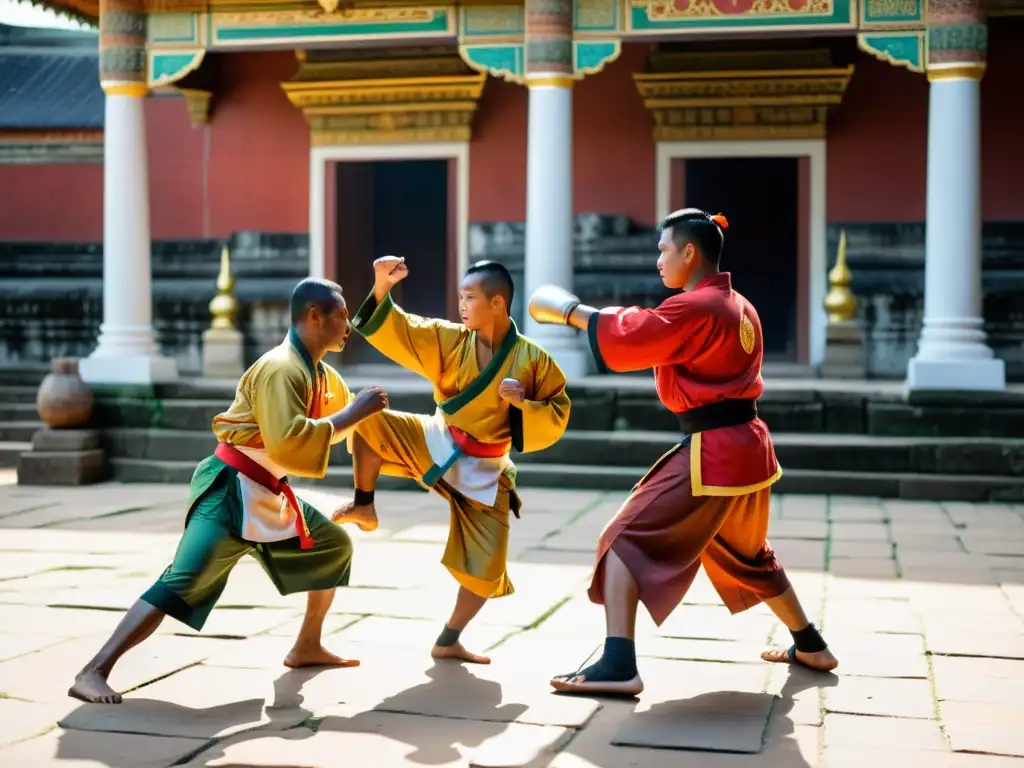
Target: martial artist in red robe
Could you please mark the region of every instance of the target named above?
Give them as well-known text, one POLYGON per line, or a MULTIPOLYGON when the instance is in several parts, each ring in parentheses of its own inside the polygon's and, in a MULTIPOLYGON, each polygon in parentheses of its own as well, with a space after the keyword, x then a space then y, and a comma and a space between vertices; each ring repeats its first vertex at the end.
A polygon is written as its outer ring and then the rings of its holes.
POLYGON ((647 472, 600 536, 589 597, 606 608, 607 634, 603 656, 595 665, 552 679, 554 689, 572 693, 638 694, 644 687, 636 665, 634 640, 637 603, 642 601, 659 626, 682 600, 702 564, 729 612, 738 613, 764 601, 790 630, 795 642, 788 651, 768 651, 761 655, 765 661, 796 663, 825 672, 839 664, 802 608, 781 564, 767 541, 771 486, 781 475, 768 429, 757 413, 756 402, 764 387, 761 375, 763 344, 761 325, 755 307, 732 288, 730 273, 718 271, 727 220, 695 208, 673 212, 662 224, 657 267, 666 287, 682 290, 654 309, 608 307, 599 311, 581 304, 577 297, 556 286, 541 286, 530 299, 530 314, 539 322, 566 324, 585 331, 601 371, 627 372, 653 368, 659 401, 677 417, 684 437, 647 472))

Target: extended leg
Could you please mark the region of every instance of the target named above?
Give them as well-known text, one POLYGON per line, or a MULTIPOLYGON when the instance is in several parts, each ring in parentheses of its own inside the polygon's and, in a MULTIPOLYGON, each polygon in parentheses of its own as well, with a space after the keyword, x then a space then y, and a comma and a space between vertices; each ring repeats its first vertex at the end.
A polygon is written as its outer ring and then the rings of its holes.
POLYGON ((326 650, 322 645, 322 629, 325 618, 333 601, 335 593, 334 589, 307 592, 307 610, 295 644, 284 660, 284 665, 291 668, 314 666, 330 666, 349 667, 358 666, 360 661, 344 659, 326 650))
POLYGON ((797 663, 812 669, 825 672, 835 669, 838 665, 838 659, 832 654, 824 640, 806 615, 799 601, 794 589, 791 587, 779 596, 764 601, 779 619, 790 631, 795 642, 787 651, 775 650, 765 651, 762 655, 762 659, 772 662, 797 663))
POLYGON ((374 531, 378 526, 378 517, 375 509, 374 494, 377 480, 383 464, 383 459, 371 449, 369 445, 361 435, 354 433, 351 439, 355 490, 353 500, 337 509, 331 517, 336 524, 354 523, 363 531, 374 531))
POLYGON ((70 696, 91 703, 119 704, 122 700, 121 695, 112 688, 107 681, 115 664, 124 653, 149 637, 158 627, 166 615, 143 600, 138 600, 129 610, 99 652, 77 675, 74 683, 68 692, 70 696))
POLYGON ((639 591, 636 581, 621 558, 611 548, 605 556, 603 564, 603 588, 607 633, 602 657, 594 664, 575 672, 556 676, 551 681, 552 687, 561 692, 574 693, 624 695, 634 696, 642 692, 644 686, 637 669, 635 650, 635 624, 639 598, 639 591))
POLYGON ((436 659, 449 659, 481 664, 490 664, 490 658, 469 652, 460 642, 460 634, 487 602, 487 598, 475 594, 464 587, 460 586, 457 597, 456 604, 449 619, 431 651, 431 656, 436 659))

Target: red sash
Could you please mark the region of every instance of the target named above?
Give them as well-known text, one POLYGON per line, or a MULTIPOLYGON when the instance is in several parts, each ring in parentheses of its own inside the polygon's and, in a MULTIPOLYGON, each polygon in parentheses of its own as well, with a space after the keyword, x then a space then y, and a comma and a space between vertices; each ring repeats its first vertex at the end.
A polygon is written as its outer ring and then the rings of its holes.
POLYGON ((283 493, 296 516, 295 525, 300 541, 300 548, 304 550, 312 549, 314 544, 302 512, 301 506, 286 478, 278 478, 257 462, 228 443, 219 443, 215 451, 215 456, 232 468, 277 496, 283 493))
POLYGON ((508 440, 499 443, 484 443, 477 440, 465 432, 453 426, 448 426, 449 433, 455 443, 465 455, 476 458, 500 458, 508 452, 512 442, 508 440))

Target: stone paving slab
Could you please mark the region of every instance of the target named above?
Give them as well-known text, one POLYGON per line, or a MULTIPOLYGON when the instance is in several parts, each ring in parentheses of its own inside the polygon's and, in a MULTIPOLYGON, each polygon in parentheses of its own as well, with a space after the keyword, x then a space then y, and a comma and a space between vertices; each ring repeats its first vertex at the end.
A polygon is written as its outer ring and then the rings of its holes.
POLYGON ((434 718, 376 712, 355 712, 340 706, 326 715, 317 725, 317 730, 299 729, 273 735, 255 732, 228 739, 201 753, 185 765, 189 768, 205 768, 246 766, 250 768, 297 766, 304 768, 337 768, 342 765, 388 768, 420 764, 446 768, 501 766, 510 768, 540 764, 536 759, 554 754, 560 744, 568 738, 569 732, 562 728, 465 720, 449 721, 443 729, 434 718))
MULTIPOLYGON (((363 661, 356 669, 286 671, 281 662, 301 624, 304 596, 280 597, 256 562, 243 558, 201 636, 169 619, 152 639, 126 654, 111 680, 118 689, 133 688, 120 707, 85 706, 64 696, 74 674, 171 558, 181 529, 187 487, 102 485, 77 489, 15 488, 0 495, 0 523, 19 518, 0 535, 0 692, 33 701, 0 698, 0 740, 32 737, 0 748, 0 764, 147 768, 175 763, 315 768, 338 765, 338 754, 382 768, 414 764, 548 768, 735 768, 797 768, 874 763, 959 768, 1024 768, 1018 732, 1024 719, 1024 620, 1024 507, 1002 504, 944 504, 836 497, 775 496, 769 534, 802 601, 842 661, 836 675, 820 675, 758 659, 765 646, 789 647, 789 633, 763 605, 731 617, 702 571, 679 609, 658 629, 642 609, 636 626, 639 663, 647 688, 638 699, 627 702, 558 696, 547 686, 550 676, 576 668, 603 643, 603 609, 586 598, 596 537, 622 502, 622 494, 529 490, 523 519, 512 522, 509 571, 517 593, 489 604, 465 634, 466 645, 494 657, 489 667, 431 661, 429 647, 452 608, 457 585, 439 562, 447 534, 444 502, 420 492, 379 494, 382 526, 372 534, 349 530, 357 546, 352 588, 340 591, 325 624, 325 646, 363 661), (132 761, 128 743, 143 745, 147 762, 132 761), (31 737, 61 720, 74 727, 31 737), (646 747, 615 745, 614 740, 647 743, 646 747)), ((328 513, 349 495, 308 485, 300 494, 328 513)))
POLYGON ((0 749, 0 765, 16 767, 33 768, 165 768, 194 753, 207 743, 201 739, 159 737, 76 730, 55 730, 43 736, 0 749))
MULTIPOLYGON (((76 674, 95 654, 105 640, 104 635, 92 635, 56 645, 22 657, 0 663, 0 694, 38 702, 57 702, 66 700, 67 692, 76 674)), ((226 641, 201 638, 186 638, 156 635, 124 656, 111 675, 110 683, 116 690, 125 690, 146 684, 189 666, 222 649, 226 641)))
POLYGON ((285 671, 273 682, 262 671, 194 666, 154 682, 142 689, 126 694, 120 706, 82 704, 60 721, 61 728, 73 730, 88 730, 149 735, 211 739, 257 728, 264 730, 286 730, 314 716, 312 710, 301 707, 303 700, 294 683, 303 677, 285 671))

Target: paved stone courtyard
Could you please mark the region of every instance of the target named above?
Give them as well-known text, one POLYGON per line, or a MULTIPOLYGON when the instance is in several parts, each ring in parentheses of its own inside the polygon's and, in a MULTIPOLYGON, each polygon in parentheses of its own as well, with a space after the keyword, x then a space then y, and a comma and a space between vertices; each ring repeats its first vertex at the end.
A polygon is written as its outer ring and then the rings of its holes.
MULTIPOLYGON (((434 664, 427 653, 454 599, 454 584, 439 563, 448 517, 441 501, 422 493, 380 493, 381 530, 369 535, 353 532, 357 544, 353 587, 338 593, 324 644, 363 663, 357 669, 288 671, 281 664, 302 615, 303 596, 279 597, 256 563, 242 561, 201 637, 169 619, 152 639, 127 654, 111 679, 127 695, 121 707, 86 705, 66 697, 69 683, 130 605, 170 561, 182 523, 186 487, 106 484, 82 489, 18 487, 9 471, 0 480, 0 765, 21 768, 163 768, 170 765, 305 768, 420 766, 529 766, 533 768, 839 767, 872 764, 964 768, 1024 767, 1024 508, 1005 505, 943 504, 800 496, 777 497, 771 537, 809 609, 842 661, 836 675, 817 675, 759 661, 765 644, 785 644, 786 632, 763 607, 731 618, 702 576, 677 612, 659 629, 643 614, 637 638, 647 691, 636 701, 571 698, 550 693, 550 675, 575 669, 603 639, 602 611, 585 598, 595 538, 622 498, 620 494, 526 490, 523 519, 512 521, 511 574, 517 594, 488 605, 464 638, 473 650, 491 649, 492 666, 434 664)), ((328 512, 340 497, 305 489, 300 495, 328 512)))

